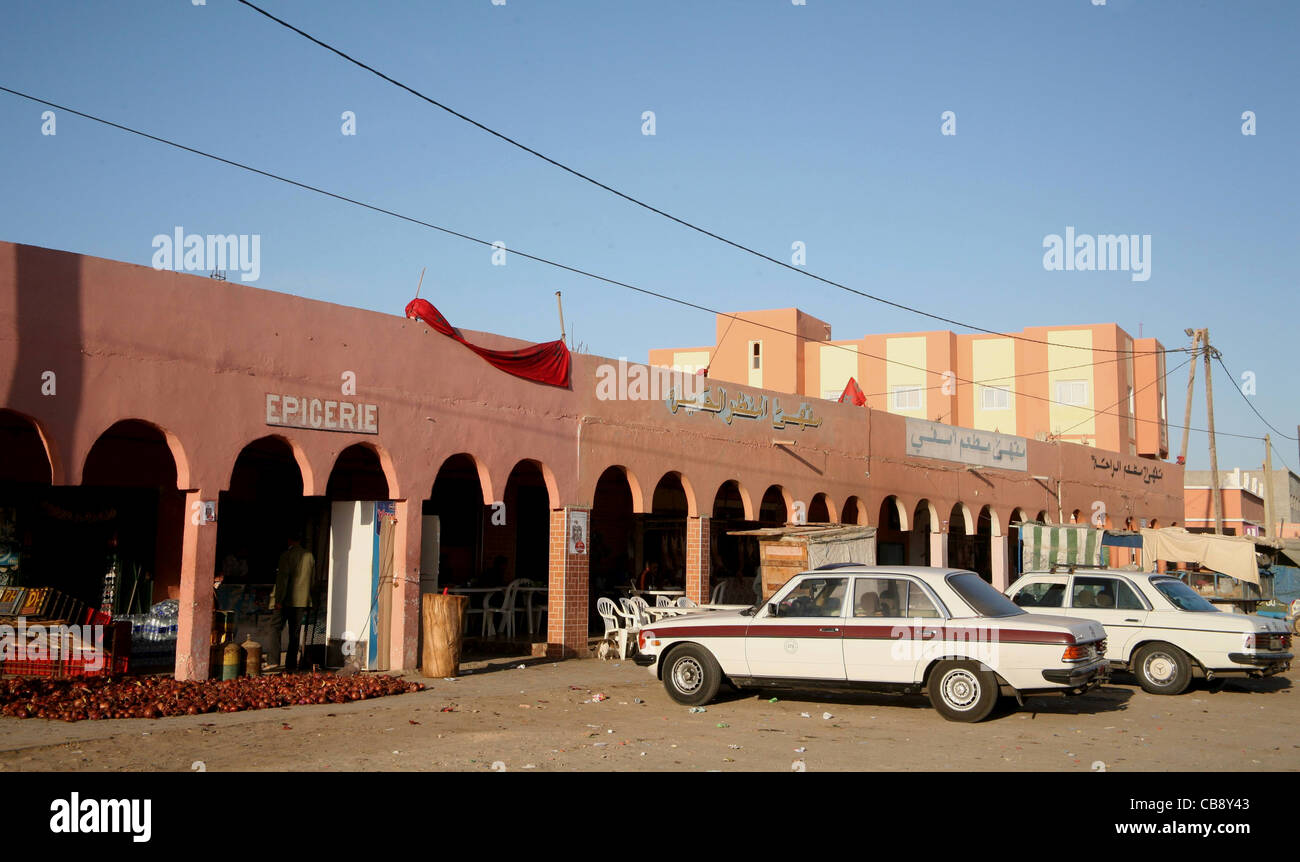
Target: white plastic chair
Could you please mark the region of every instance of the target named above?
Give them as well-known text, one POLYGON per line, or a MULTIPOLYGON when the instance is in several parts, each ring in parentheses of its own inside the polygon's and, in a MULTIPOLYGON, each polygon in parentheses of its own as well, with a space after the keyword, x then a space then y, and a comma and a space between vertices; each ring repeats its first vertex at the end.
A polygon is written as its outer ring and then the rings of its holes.
POLYGON ((715 585, 711 593, 710 604, 721 604, 726 586, 725 581, 721 581, 715 585))
POLYGON ((634 613, 638 627, 650 625, 653 621, 651 615, 647 612, 650 606, 647 600, 641 596, 634 596, 629 600, 634 609, 634 613))
POLYGON ((502 633, 508 636, 513 636, 514 630, 514 618, 517 581, 506 585, 502 604, 498 607, 492 607, 489 600, 494 593, 485 594, 484 605, 484 635, 502 633), (496 627, 495 618, 499 615, 502 619, 500 627, 496 627))
POLYGON ((644 600, 639 597, 619 599, 623 609, 617 612, 624 621, 627 628, 631 631, 639 631, 641 626, 648 623, 648 615, 644 615, 638 602, 646 604, 644 600))
MULTIPOLYGON (((480 617, 481 623, 487 618, 481 602, 480 607, 476 608, 472 604, 475 598, 474 594, 463 594, 467 600, 463 623, 463 632, 467 634, 470 630, 471 624, 471 617, 477 616, 480 617)), ((480 629, 484 628, 480 623, 480 629)))
POLYGON ((668 607, 672 605, 671 597, 664 595, 660 595, 656 597, 656 607, 668 607))
POLYGON ((517 579, 510 585, 516 588, 515 600, 511 620, 511 635, 515 632, 514 616, 522 614, 530 634, 533 630, 532 603, 533 592, 524 590, 522 603, 521 604, 519 588, 536 586, 533 581, 526 579, 517 579))
POLYGON ((683 596, 676 599, 676 606, 680 608, 695 608, 699 605, 690 598, 683 596))
POLYGON ((526 593, 527 599, 527 614, 530 634, 540 629, 542 618, 548 615, 549 607, 549 600, 547 592, 531 590, 526 593))
POLYGON ((613 600, 605 596, 597 599, 597 610, 603 622, 605 631, 602 637, 607 638, 612 635, 618 646, 620 659, 626 659, 630 631, 619 624, 621 614, 613 600))

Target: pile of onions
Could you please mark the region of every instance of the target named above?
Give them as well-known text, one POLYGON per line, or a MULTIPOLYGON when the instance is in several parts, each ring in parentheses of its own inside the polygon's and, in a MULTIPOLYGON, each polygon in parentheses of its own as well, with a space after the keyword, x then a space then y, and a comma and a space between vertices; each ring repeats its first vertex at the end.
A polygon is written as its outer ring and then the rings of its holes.
POLYGON ((0 680, 0 715, 24 718, 57 719, 67 721, 131 718, 152 718, 315 704, 334 704, 423 690, 425 685, 386 675, 337 676, 332 674, 310 674, 246 677, 231 680, 181 681, 165 677, 116 678, 96 677, 68 680, 34 679, 0 680))

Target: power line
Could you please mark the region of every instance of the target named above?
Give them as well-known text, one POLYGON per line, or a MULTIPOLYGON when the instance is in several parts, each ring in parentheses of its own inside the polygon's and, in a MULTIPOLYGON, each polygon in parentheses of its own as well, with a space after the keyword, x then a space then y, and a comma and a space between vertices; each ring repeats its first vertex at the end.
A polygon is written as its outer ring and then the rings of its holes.
MULTIPOLYGON (((1138 351, 1088 347, 1080 345, 1062 344, 988 329, 929 312, 853 288, 766 254, 667 212, 615 188, 540 152, 513 138, 488 126, 388 75, 246 0, 237 1, 309 41, 393 85, 471 125, 565 172, 633 204, 715 240, 809 278, 876 302, 954 326, 1025 342, 1066 348, 1133 355, 1138 351)), ((1167 352, 1187 352, 1182 347, 1167 352)))
POLYGON ((1296 436, 1289 435, 1282 432, 1264 417, 1254 405, 1250 399, 1235 383, 1238 378, 1231 372, 1223 361, 1219 352, 1220 351, 1214 350, 1214 357, 1225 372, 1234 383, 1233 387, 1242 397, 1255 415, 1277 435, 1285 439, 1294 441, 1298 439, 1296 436))
MULTIPOLYGON (((9 88, 0 86, 0 90, 74 115, 237 168, 428 228, 488 247, 494 246, 491 242, 380 207, 191 147, 9 88)), ((571 266, 517 250, 511 250, 522 257, 596 280, 695 309, 736 320, 742 318, 668 295, 605 277, 571 266)), ((830 346, 870 358, 928 373, 936 373, 929 369, 859 351, 846 345, 826 343, 830 346)), ((754 321, 746 321, 761 328, 798 338, 798 334, 754 321)), ((1025 397, 1065 406, 1053 399, 1028 393, 1018 393, 1025 397)), ((957 382, 981 386, 979 381, 968 380, 954 376, 957 382)), ((1052 372, 1048 370, 1013 375, 1017 377, 1052 372)), ((1103 360, 1073 367, 1082 367, 1119 360, 1103 360)), ((1218 432, 1224 435, 1260 439, 1255 436, 1218 432)), ((1094 409, 1093 415, 1121 415, 1094 409)), ((1158 420, 1139 419, 1138 421, 1153 422, 1158 420)))
MULTIPOLYGON (((494 247, 493 242, 346 196, 210 153, 0 85, 1 91, 184 151, 331 198, 463 239, 490 248, 494 247)), ((509 250, 512 254, 569 272, 687 307, 735 320, 742 320, 754 326, 800 339, 799 334, 720 311, 689 301, 593 273, 576 267, 518 250, 509 250)), ((931 374, 938 374, 930 369, 860 351, 851 347, 831 342, 818 342, 865 357, 931 374)), ((1024 397, 1062 406, 1074 406, 1030 393, 1019 393, 1024 397)), ((978 382, 954 376, 953 381, 974 385, 978 382)), ((1095 410, 1094 415, 1122 415, 1095 410)), ((1229 436, 1249 436, 1218 432, 1229 436)), ((1029 372, 1025 374, 1050 373, 1046 372, 1029 372)), ((1152 422, 1158 420, 1138 420, 1152 422)))

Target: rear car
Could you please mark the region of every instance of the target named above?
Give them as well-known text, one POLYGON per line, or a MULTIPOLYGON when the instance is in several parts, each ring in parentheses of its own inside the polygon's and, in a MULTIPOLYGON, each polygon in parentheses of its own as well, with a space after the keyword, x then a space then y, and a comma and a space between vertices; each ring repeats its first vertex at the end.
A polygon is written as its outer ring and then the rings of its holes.
POLYGON ((1016 605, 1033 614, 1090 618, 1106 627, 1107 656, 1112 668, 1131 671, 1145 691, 1157 694, 1180 694, 1194 678, 1239 675, 1261 678, 1289 670, 1292 659, 1290 634, 1284 621, 1262 616, 1223 612, 1178 578, 1166 574, 1104 569, 1074 569, 1025 573, 1005 591, 1016 605))
POLYGON ((664 619, 639 632, 637 663, 648 666, 676 702, 692 706, 711 702, 724 680, 739 688, 780 688, 927 693, 935 709, 948 720, 972 722, 988 717, 1000 695, 1023 696, 1042 693, 1080 694, 1106 681, 1105 628, 1093 621, 1026 613, 973 572, 949 569, 835 564, 794 576, 769 601, 740 612, 700 614, 664 619))

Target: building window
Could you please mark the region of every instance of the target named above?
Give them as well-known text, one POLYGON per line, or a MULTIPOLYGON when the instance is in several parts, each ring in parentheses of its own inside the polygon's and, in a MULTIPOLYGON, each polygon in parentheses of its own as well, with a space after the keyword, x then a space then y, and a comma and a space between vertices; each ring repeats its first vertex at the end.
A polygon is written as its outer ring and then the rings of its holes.
POLYGON ((1088 406, 1088 385, 1086 380, 1058 380, 1056 384, 1056 395, 1055 400, 1060 404, 1068 406, 1088 406))
POLYGON ((1010 387, 1004 386, 981 386, 981 410, 1010 410, 1010 387))
POLYGON ((1128 387, 1128 399, 1129 413, 1130 417, 1136 416, 1135 399, 1135 395, 1132 387, 1128 387))
POLYGON ((761 370, 761 341, 750 342, 751 346, 751 370, 761 370))
POLYGON ((914 411, 923 409, 923 387, 914 385, 912 386, 893 386, 891 390, 893 405, 892 409, 896 411, 914 411))

